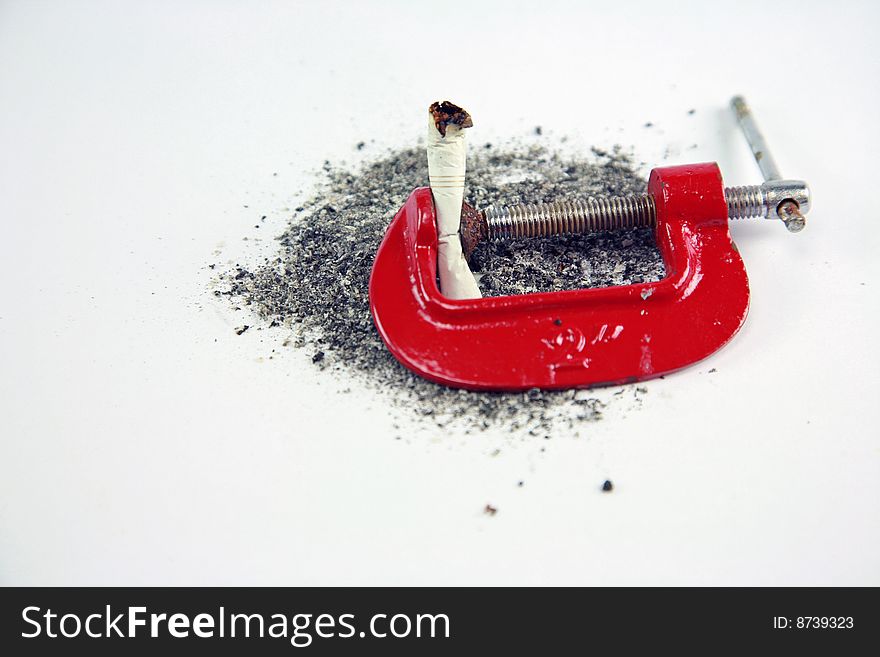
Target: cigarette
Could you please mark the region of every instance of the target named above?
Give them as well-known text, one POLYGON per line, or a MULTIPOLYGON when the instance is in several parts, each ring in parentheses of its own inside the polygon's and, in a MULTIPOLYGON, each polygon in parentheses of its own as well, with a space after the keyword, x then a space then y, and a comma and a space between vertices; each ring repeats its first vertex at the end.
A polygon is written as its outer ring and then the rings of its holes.
POLYGON ((447 101, 433 103, 429 108, 427 149, 429 181, 434 201, 438 232, 438 271, 441 293, 451 299, 481 298, 481 294, 475 278, 465 259, 459 234, 462 210, 466 164, 466 143, 464 129, 473 126, 471 118, 465 110, 447 101))

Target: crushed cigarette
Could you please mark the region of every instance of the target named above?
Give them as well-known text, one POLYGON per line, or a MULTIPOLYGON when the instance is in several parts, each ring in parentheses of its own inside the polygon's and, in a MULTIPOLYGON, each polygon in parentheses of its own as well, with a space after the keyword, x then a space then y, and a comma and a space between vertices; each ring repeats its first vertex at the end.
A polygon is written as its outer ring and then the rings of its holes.
POLYGON ((427 150, 429 180, 434 201, 438 233, 438 275, 442 294, 451 299, 480 298, 481 294, 475 278, 469 268, 462 249, 460 229, 466 167, 466 143, 464 129, 473 125, 471 118, 467 112, 448 101, 433 103, 429 108, 427 150))

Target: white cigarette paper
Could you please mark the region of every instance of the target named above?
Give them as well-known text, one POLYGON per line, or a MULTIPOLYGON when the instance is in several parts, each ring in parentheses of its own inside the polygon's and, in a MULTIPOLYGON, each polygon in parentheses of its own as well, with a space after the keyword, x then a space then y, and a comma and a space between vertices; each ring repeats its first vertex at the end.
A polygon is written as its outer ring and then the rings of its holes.
POLYGON ((466 150, 465 131, 459 125, 447 124, 445 136, 441 135, 435 124, 434 116, 428 113, 428 126, 427 151, 430 186, 433 195, 438 231, 438 271, 441 293, 451 299, 481 298, 480 290, 463 254, 459 233, 466 167, 466 150))

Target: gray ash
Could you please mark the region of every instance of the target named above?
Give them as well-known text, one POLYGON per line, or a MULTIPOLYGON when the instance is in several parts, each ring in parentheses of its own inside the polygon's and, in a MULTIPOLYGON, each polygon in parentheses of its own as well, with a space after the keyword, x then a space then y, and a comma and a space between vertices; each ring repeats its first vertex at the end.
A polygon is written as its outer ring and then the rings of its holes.
MULTIPOLYGON (((256 265, 240 265, 221 275, 222 293, 249 307, 268 325, 286 324, 295 334, 287 343, 306 349, 317 368, 338 371, 383 395, 398 414, 441 427, 454 425, 469 433, 495 426, 513 433, 550 438, 560 429, 576 433, 580 424, 601 418, 604 405, 622 397, 581 391, 506 393, 471 392, 435 385, 409 372, 392 357, 375 331, 369 309, 368 284, 373 260, 387 225, 414 188, 427 184, 427 160, 422 147, 393 151, 353 172, 324 163, 326 182, 311 201, 298 209, 280 240, 280 253, 256 265)), ((483 295, 492 296, 656 281, 664 276, 664 266, 649 229, 480 244, 472 260, 483 295)), ((476 208, 497 204, 549 202, 563 196, 578 198, 604 194, 620 195, 645 191, 645 183, 631 158, 618 150, 610 152, 594 150, 591 158, 567 158, 544 147, 488 146, 469 156, 466 200, 476 208)), ((638 388, 629 398, 639 402, 645 388, 638 388)))

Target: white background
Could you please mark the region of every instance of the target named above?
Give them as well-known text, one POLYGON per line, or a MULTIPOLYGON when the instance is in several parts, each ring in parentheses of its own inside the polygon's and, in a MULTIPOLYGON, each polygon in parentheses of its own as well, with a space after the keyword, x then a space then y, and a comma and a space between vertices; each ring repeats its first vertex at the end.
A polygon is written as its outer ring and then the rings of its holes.
POLYGON ((880 584, 880 471, 877 324, 878 247, 877 156, 880 146, 876 2, 566 3, 545 1, 493 3, 1 2, 0 16, 0 583, 12 584, 880 584), (232 331, 248 318, 212 296, 210 263, 255 262, 310 190, 323 160, 357 162, 420 137, 427 103, 446 96, 467 106, 475 118, 474 139, 490 141, 544 127, 546 142, 567 134, 584 145, 629 145, 647 166, 717 159, 731 185, 761 181, 726 104, 734 92, 746 94, 785 174, 810 181, 816 199, 807 231, 792 237, 778 223, 740 223, 731 228, 751 276, 752 306, 746 326, 731 344, 707 362, 648 386, 641 410, 614 410, 578 438, 562 434, 548 441, 514 439, 498 432, 466 437, 419 431, 397 441, 382 402, 365 393, 337 395, 337 384, 312 368, 306 353, 280 347, 283 333, 232 331), (607 476, 617 485, 610 496, 597 490, 607 476))

